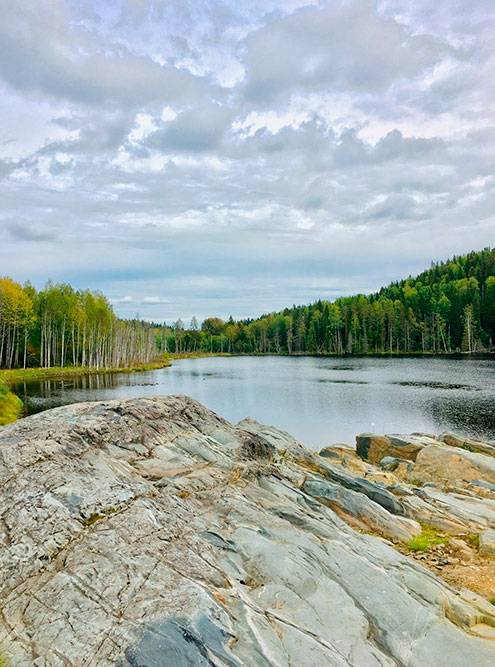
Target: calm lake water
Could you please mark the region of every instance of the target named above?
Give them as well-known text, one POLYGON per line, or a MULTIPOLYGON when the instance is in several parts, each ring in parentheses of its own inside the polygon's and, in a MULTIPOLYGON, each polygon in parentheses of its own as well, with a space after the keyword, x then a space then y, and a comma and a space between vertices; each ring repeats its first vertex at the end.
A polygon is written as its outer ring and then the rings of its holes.
POLYGON ((285 429, 307 444, 316 447, 338 442, 353 443, 355 434, 365 431, 405 433, 416 431, 436 433, 446 429, 490 439, 495 438, 495 361, 491 359, 372 358, 256 357, 226 357, 176 361, 172 367, 144 373, 89 376, 60 381, 31 382, 17 385, 14 389, 24 401, 30 413, 73 402, 169 394, 188 394, 234 423, 247 416, 285 429))

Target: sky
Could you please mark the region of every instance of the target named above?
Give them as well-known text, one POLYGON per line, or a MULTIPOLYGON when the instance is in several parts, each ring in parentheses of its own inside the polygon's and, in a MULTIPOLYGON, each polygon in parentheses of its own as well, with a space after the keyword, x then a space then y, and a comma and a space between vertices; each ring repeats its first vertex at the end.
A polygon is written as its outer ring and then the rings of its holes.
POLYGON ((322 298, 372 291, 392 280, 419 272, 434 260, 495 244, 495 2, 491 0, 49 0, 0 0, 0 273, 41 287, 48 279, 105 292, 120 315, 157 321, 221 316, 247 317, 322 298))

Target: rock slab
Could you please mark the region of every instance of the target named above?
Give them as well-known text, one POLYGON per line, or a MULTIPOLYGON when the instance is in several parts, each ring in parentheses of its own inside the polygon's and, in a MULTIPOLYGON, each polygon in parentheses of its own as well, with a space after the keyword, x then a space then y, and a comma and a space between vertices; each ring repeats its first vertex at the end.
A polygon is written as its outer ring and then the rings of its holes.
MULTIPOLYGON (((479 628, 495 627, 495 615, 484 600, 453 589, 382 539, 356 531, 318 497, 325 491, 315 483, 330 482, 336 498, 357 508, 380 507, 374 519, 383 521, 388 510, 369 496, 371 487, 361 484, 351 490, 348 478, 315 467, 315 456, 287 434, 249 420, 235 427, 186 396, 169 396, 66 406, 30 417, 0 430, 0 651, 14 667, 193 667, 344 666, 485 667, 495 661, 495 643, 480 636, 479 628)), ((394 525, 414 525, 390 512, 394 525)), ((385 490, 375 498, 387 501, 385 490)))

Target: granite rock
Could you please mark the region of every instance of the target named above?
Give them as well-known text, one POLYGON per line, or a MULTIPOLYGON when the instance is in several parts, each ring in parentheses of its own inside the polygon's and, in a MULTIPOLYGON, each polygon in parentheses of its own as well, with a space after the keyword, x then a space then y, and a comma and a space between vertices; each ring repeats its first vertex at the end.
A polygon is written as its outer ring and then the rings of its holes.
POLYGON ((307 450, 289 435, 249 420, 233 426, 188 397, 171 396, 66 406, 27 418, 0 430, 0 650, 15 667, 152 667, 229 666, 392 666, 483 667, 494 662, 494 643, 480 636, 495 625, 495 609, 475 596, 455 590, 382 539, 356 531, 331 508, 307 492, 312 482, 340 486, 342 498, 353 492, 366 509, 389 513, 392 521, 405 521, 376 501, 395 497, 387 488, 368 489, 375 497, 353 487, 354 477, 307 450))

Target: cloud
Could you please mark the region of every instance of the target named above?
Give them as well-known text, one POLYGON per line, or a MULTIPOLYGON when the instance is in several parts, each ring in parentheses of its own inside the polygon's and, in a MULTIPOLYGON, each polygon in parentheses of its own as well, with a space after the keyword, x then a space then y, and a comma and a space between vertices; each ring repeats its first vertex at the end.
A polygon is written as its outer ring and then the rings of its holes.
POLYGON ((35 228, 28 224, 16 223, 11 223, 7 225, 7 229, 13 239, 23 242, 41 242, 54 241, 55 235, 51 232, 35 228))
POLYGON ((169 299, 163 297, 157 296, 153 296, 135 297, 130 295, 126 295, 122 297, 115 297, 110 299, 113 304, 119 304, 123 305, 125 304, 146 305, 161 305, 170 303, 169 299))
POLYGON ((207 92, 209 86, 201 77, 195 76, 188 70, 155 62, 151 58, 134 53, 122 44, 100 44, 90 32, 75 29, 65 3, 60 0, 54 0, 44 5, 42 12, 29 0, 18 0, 14 3, 2 0, 0 6, 2 17, 0 24, 0 75, 16 90, 47 95, 89 105, 122 104, 136 106, 159 100, 166 102, 185 102, 207 92))
POLYGON ((421 219, 425 217, 420 208, 415 198, 409 195, 401 194, 394 194, 386 197, 381 201, 370 206, 366 213, 366 217, 371 220, 401 221, 408 220, 421 219))
POLYGON ((259 29, 246 37, 245 82, 245 96, 255 103, 268 103, 289 97, 292 93, 302 91, 334 90, 381 91, 403 78, 416 76, 439 61, 443 54, 451 50, 447 43, 428 35, 414 35, 399 23, 376 14, 373 2, 367 0, 359 2, 333 2, 323 9, 305 8, 259 29))
POLYGON ((479 0, 469 5, 442 0, 358 2, 354 0, 254 0, 248 3, 216 0, 207 3, 116 0, 85 3, 55 1, 43 4, 0 0, 0 115, 3 123, 0 150, 0 264, 4 273, 42 285, 48 277, 107 292, 119 313, 158 320, 221 315, 248 316, 315 298, 375 289, 381 284, 428 266, 432 259, 494 243, 495 182, 492 177, 495 129, 491 7, 479 0), (26 244, 43 243, 41 252, 26 252, 26 244))
POLYGON ((232 113, 228 107, 218 105, 210 102, 206 102, 197 107, 185 110, 177 114, 175 118, 162 124, 160 128, 149 134, 145 145, 167 152, 195 152, 210 151, 218 147, 225 133, 231 125, 232 113))

